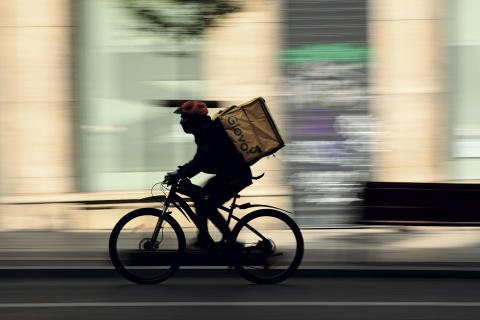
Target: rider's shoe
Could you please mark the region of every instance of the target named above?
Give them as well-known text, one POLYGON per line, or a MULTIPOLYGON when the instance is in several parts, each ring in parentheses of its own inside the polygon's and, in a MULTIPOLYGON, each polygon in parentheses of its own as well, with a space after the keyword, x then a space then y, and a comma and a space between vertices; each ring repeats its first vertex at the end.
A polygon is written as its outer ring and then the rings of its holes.
POLYGON ((197 240, 197 241, 193 243, 193 247, 196 249, 207 251, 211 248, 212 244, 207 242, 197 240))
POLYGON ((215 242, 213 242, 213 240, 205 238, 200 235, 198 235, 196 239, 194 241, 192 245, 193 248, 200 250, 208 251, 212 249, 212 247, 215 247, 215 242))

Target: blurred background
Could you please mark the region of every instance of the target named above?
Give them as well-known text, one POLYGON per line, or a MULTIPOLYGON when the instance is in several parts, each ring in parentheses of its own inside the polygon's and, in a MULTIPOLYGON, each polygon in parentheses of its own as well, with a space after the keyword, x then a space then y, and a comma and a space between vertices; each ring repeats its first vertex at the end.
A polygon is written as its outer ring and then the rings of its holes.
POLYGON ((192 137, 183 133, 173 107, 186 100, 206 100, 212 111, 261 96, 265 98, 288 145, 274 156, 253 165, 254 175, 265 172, 267 176, 242 192, 247 201, 270 204, 293 210, 297 222, 303 227, 351 224, 356 212, 350 206, 366 181, 419 182, 474 182, 480 178, 480 95, 476 81, 480 76, 479 1, 471 0, 111 0, 0 0, 0 230, 110 230, 119 217, 139 205, 128 202, 149 195, 151 186, 162 179, 165 173, 190 160, 196 150, 192 137))

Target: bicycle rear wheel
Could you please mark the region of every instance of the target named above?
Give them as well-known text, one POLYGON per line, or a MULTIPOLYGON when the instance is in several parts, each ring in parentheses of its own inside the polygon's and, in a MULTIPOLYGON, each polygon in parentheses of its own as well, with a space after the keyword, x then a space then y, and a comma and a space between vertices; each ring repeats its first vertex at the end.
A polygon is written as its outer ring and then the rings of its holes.
POLYGON ((161 211, 151 208, 145 208, 132 211, 121 218, 112 231, 109 242, 109 251, 111 260, 115 268, 122 276, 131 281, 140 284, 153 284, 161 282, 169 278, 179 269, 180 265, 181 259, 185 251, 186 243, 183 231, 174 218, 168 215, 164 219, 160 232, 156 240, 152 242, 152 237, 155 228, 161 216, 161 211))
POLYGON ((269 284, 278 283, 285 280, 293 274, 298 268, 303 257, 304 247, 304 241, 300 230, 296 223, 287 215, 279 211, 268 209, 262 209, 248 214, 239 221, 233 230, 233 238, 239 243, 244 245, 242 252, 237 258, 234 266, 238 273, 246 279, 252 282, 262 284, 269 284))

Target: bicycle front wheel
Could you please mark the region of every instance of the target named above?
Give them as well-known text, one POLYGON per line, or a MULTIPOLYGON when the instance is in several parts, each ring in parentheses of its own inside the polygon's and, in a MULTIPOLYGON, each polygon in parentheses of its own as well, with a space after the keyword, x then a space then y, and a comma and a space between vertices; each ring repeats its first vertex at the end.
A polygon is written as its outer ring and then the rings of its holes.
POLYGON ((303 257, 304 247, 304 241, 300 230, 296 223, 286 214, 275 210, 267 209, 262 209, 248 214, 239 221, 233 230, 233 236, 236 241, 244 246, 242 251, 237 258, 234 266, 238 273, 246 279, 252 282, 262 284, 269 284, 278 283, 285 280, 293 274, 298 268, 303 257))
POLYGON ((122 276, 131 281, 140 284, 153 284, 161 282, 169 278, 179 269, 180 265, 181 259, 185 251, 186 243, 184 233, 180 226, 173 217, 166 215, 163 220, 159 234, 156 239, 152 239, 155 228, 161 216, 161 211, 151 208, 144 208, 135 210, 125 215, 116 225, 112 231, 109 242, 109 251, 111 260, 115 268, 122 276))

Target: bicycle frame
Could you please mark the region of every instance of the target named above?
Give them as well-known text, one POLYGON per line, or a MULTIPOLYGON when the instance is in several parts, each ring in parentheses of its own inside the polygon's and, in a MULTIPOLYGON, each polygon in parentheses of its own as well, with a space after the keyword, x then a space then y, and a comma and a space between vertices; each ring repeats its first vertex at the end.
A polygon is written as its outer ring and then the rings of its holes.
MULTIPOLYGON (((209 234, 207 228, 199 220, 199 219, 184 199, 177 194, 178 185, 175 182, 172 186, 168 195, 159 197, 157 196, 153 196, 142 199, 142 201, 149 201, 154 200, 161 203, 163 198, 165 199, 161 217, 157 223, 151 238, 151 245, 156 242, 164 221, 163 218, 166 214, 171 214, 168 209, 172 203, 185 217, 189 222, 192 221, 201 233, 209 234)), ((217 208, 224 211, 228 214, 226 221, 229 227, 232 219, 237 222, 241 219, 232 214, 236 208, 241 209, 241 210, 253 207, 263 207, 276 209, 288 213, 288 211, 276 207, 265 205, 252 205, 248 203, 237 206, 236 202, 241 196, 237 194, 233 198, 232 202, 228 208, 223 205, 217 208)), ((245 226, 265 241, 267 240, 264 236, 248 224, 245 226)), ((221 242, 225 242, 227 237, 223 234, 222 237, 221 242)))
MULTIPOLYGON (((161 203, 164 198, 165 200, 163 203, 164 206, 162 212, 161 217, 158 221, 152 235, 151 242, 152 244, 156 242, 164 221, 163 217, 167 214, 172 214, 168 210, 172 203, 185 217, 189 222, 193 222, 196 227, 203 233, 208 234, 208 230, 199 220, 199 219, 184 199, 180 197, 177 193, 178 186, 177 183, 174 183, 171 188, 169 192, 168 196, 153 196, 142 199, 142 201, 149 201, 154 200, 161 203)), ((230 215, 233 211, 233 207, 230 211, 230 215)), ((224 238, 221 239, 224 241, 224 238)), ((228 210, 227 208, 224 209, 228 210)))
POLYGON ((108 245, 110 257, 115 268, 120 274, 130 281, 141 284, 152 284, 162 282, 176 273, 182 264, 201 257, 203 261, 213 258, 211 262, 231 266, 244 278, 254 283, 267 284, 278 283, 287 279, 297 270, 303 257, 304 245, 301 231, 287 211, 267 205, 246 203, 237 204, 240 195, 236 194, 228 204, 217 207, 225 213, 226 223, 231 226, 231 231, 224 234, 220 243, 213 239, 208 231, 202 216, 197 216, 187 197, 191 198, 195 204, 204 199, 198 187, 191 187, 191 184, 175 181, 165 190, 164 195, 149 197, 141 200, 151 202, 161 202, 163 208, 154 208, 150 207, 136 209, 123 216, 114 227, 110 236, 108 245), (194 224, 200 232, 205 232, 209 237, 206 247, 199 253, 189 250, 185 238, 185 231, 172 212, 175 206, 186 218, 189 222, 194 224), (238 215, 233 212, 237 208, 245 211, 238 215), (255 207, 263 207, 258 209, 249 209, 255 207))

